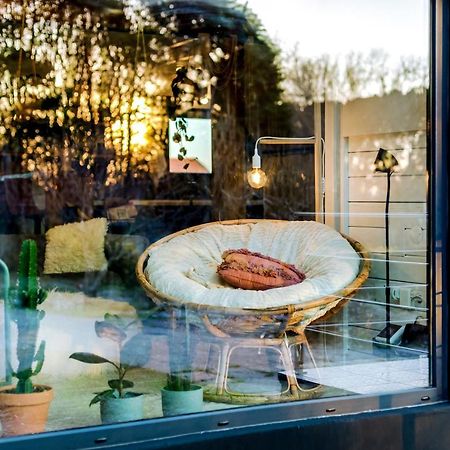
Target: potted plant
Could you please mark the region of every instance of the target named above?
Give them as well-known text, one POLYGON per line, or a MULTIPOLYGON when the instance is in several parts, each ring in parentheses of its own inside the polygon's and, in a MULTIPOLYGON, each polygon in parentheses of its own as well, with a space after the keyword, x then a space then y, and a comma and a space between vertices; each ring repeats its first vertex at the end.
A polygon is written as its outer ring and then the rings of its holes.
POLYGON ((133 382, 126 377, 131 369, 143 366, 148 360, 150 353, 150 336, 141 332, 129 338, 127 332, 136 321, 127 322, 116 315, 105 314, 104 321, 95 321, 95 331, 98 337, 108 339, 116 343, 118 347, 118 361, 114 361, 92 353, 84 352, 73 353, 69 358, 88 364, 110 364, 114 371, 114 377, 108 380, 108 389, 96 393, 89 405, 100 403, 100 412, 102 423, 108 423, 138 420, 143 418, 143 394, 128 390, 134 386, 133 382))
POLYGON ((53 391, 51 387, 32 383, 32 377, 38 374, 43 367, 45 352, 45 341, 41 341, 38 347, 37 343, 40 324, 45 312, 37 308, 43 303, 47 296, 47 292, 40 288, 37 272, 37 246, 35 240, 27 240, 22 243, 19 259, 17 287, 8 306, 10 310, 10 316, 17 326, 17 344, 16 351, 18 363, 17 371, 11 368, 12 376, 18 379, 15 387, 8 386, 0 389, 0 417, 4 435, 19 435, 44 431, 48 416, 49 405, 53 397, 53 391))
POLYGON ((199 385, 194 384, 192 381, 190 327, 187 308, 183 310, 172 311, 171 324, 169 335, 169 361, 170 369, 167 378, 167 385, 161 389, 162 408, 164 416, 168 416, 198 412, 202 410, 203 402, 203 388, 199 385), (176 318, 177 312, 180 317, 176 318))

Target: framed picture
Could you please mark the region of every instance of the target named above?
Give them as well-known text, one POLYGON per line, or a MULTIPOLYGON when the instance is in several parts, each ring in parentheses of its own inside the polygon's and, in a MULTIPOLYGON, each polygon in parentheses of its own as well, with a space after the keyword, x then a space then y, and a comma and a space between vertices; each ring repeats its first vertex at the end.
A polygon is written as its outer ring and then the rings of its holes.
POLYGON ((208 174, 212 173, 212 130, 211 119, 207 118, 186 118, 181 117, 169 121, 169 171, 172 173, 201 173, 208 174))

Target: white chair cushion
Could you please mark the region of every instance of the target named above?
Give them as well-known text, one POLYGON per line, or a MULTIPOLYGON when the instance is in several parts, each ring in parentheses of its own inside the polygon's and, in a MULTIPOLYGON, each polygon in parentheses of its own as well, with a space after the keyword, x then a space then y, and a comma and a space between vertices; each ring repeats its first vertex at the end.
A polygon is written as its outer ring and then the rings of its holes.
POLYGON ((320 223, 309 221, 301 221, 271 222, 267 221, 251 224, 229 225, 213 224, 196 231, 177 236, 166 242, 154 247, 150 250, 146 271, 146 275, 151 284, 160 291, 184 302, 223 307, 256 308, 277 307, 292 304, 299 304, 335 293, 347 286, 355 279, 359 271, 360 258, 345 238, 333 229, 320 223), (222 254, 225 250, 244 248, 293 264, 306 275, 306 281, 296 285, 260 291, 236 289, 225 284, 216 273, 217 267, 222 262, 222 254))

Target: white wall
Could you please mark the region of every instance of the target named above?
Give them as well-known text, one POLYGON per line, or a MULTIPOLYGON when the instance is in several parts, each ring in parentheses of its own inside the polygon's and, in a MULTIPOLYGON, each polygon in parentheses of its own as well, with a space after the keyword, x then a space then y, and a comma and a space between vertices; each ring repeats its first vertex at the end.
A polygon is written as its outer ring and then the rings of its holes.
MULTIPOLYGON (((99 364, 89 365, 68 358, 73 352, 91 352, 112 360, 118 361, 118 348, 116 344, 108 339, 98 337, 95 332, 95 321, 102 321, 105 313, 116 314, 130 322, 136 318, 136 312, 134 308, 124 302, 119 302, 102 298, 90 298, 81 293, 72 293, 55 291, 49 293, 47 300, 41 305, 46 314, 40 324, 38 344, 42 339, 46 341, 45 361, 41 373, 34 382, 48 383, 49 377, 75 377, 81 375, 96 375, 112 369, 107 365, 99 364)), ((14 369, 18 366, 15 352, 17 340, 17 331, 14 323, 12 324, 11 333, 12 365, 14 369)))
POLYGON ((386 194, 386 174, 373 173, 372 165, 380 147, 392 152, 400 163, 397 172, 392 176, 390 218, 391 285, 403 288, 402 302, 413 296, 412 305, 425 306, 427 196, 426 101, 425 94, 411 93, 407 95, 394 93, 387 96, 356 100, 344 105, 330 103, 326 105, 325 121, 326 159, 325 163, 326 195, 326 211, 327 223, 358 240, 366 246, 374 259, 369 281, 366 285, 366 289, 359 292, 357 296, 384 301, 384 295, 385 271, 384 262, 385 242, 384 213, 386 194), (420 304, 420 295, 423 300, 420 304))

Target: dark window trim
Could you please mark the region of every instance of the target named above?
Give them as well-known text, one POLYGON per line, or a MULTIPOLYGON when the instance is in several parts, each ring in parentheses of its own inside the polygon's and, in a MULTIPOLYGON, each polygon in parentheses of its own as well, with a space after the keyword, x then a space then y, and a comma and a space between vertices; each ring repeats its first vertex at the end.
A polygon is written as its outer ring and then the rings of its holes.
POLYGON ((448 247, 449 175, 448 159, 450 106, 450 81, 449 77, 450 63, 450 6, 448 0, 431 0, 431 47, 430 51, 431 61, 430 106, 430 143, 435 152, 431 167, 430 192, 431 215, 433 219, 433 224, 431 240, 433 247, 431 256, 434 260, 435 269, 432 280, 433 294, 432 298, 438 308, 431 307, 435 312, 436 327, 434 327, 432 339, 432 350, 436 356, 432 369, 434 374, 433 379, 439 387, 441 398, 449 399, 449 390, 450 380, 448 350, 450 344, 448 330, 449 326, 448 303, 448 280, 446 276, 448 272, 448 247))
POLYGON ((449 338, 448 333, 449 322, 447 305, 448 287, 446 277, 448 262, 448 175, 447 159, 449 136, 449 56, 450 38, 449 21, 450 3, 446 0, 430 0, 431 38, 431 74, 429 111, 431 132, 430 137, 431 148, 436 150, 431 162, 430 193, 430 212, 433 219, 432 226, 433 264, 435 269, 431 280, 437 308, 433 319, 440 323, 432 338, 433 349, 437 356, 433 365, 436 387, 376 396, 352 396, 293 403, 255 406, 170 418, 151 419, 135 422, 43 433, 38 435, 9 438, 0 438, 0 450, 28 450, 32 448, 67 450, 101 448, 157 448, 204 440, 217 440, 225 436, 236 436, 261 430, 275 430, 285 427, 295 427, 318 423, 326 424, 349 419, 355 422, 355 416, 362 420, 366 417, 380 417, 394 415, 427 414, 437 410, 443 410, 450 414, 450 403, 448 399, 448 388, 450 380, 448 353, 449 338))

